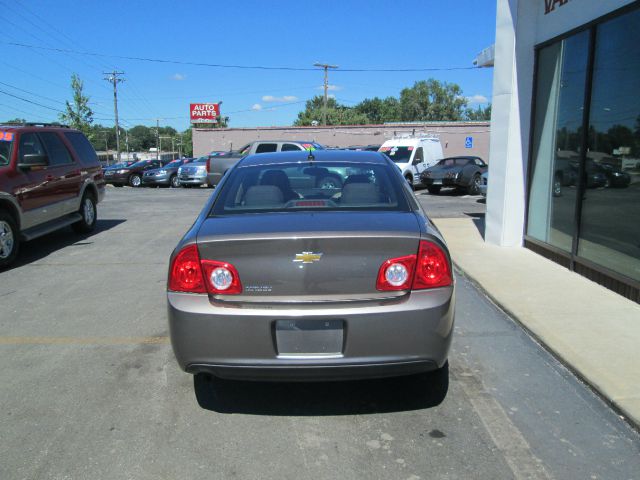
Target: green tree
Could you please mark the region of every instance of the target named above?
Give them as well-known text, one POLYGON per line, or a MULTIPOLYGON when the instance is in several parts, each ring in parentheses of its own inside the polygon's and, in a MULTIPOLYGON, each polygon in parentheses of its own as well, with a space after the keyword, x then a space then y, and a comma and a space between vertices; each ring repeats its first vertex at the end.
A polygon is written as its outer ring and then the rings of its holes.
POLYGON ((354 107, 355 111, 366 116, 371 124, 382 124, 386 122, 395 122, 400 120, 400 104, 398 99, 394 97, 388 97, 384 99, 376 97, 370 99, 365 99, 354 107))
POLYGON ((433 79, 428 80, 415 82, 414 87, 402 89, 400 96, 400 121, 459 121, 463 119, 468 100, 463 97, 461 88, 456 84, 443 82, 433 79))
MULTIPOLYGON (((329 98, 327 102, 327 125, 358 125, 370 123, 368 117, 353 108, 338 104, 335 98, 329 98)), ((316 96, 306 102, 305 110, 299 113, 294 125, 299 126, 309 126, 316 122, 321 123, 323 118, 323 109, 324 101, 323 96, 316 96)))
POLYGON ((14 119, 6 120, 8 121, 2 123, 6 124, 23 124, 27 122, 26 119, 22 118, 15 118, 14 119))
POLYGON ((66 101, 66 112, 60 114, 59 117, 62 122, 81 131, 87 135, 90 133, 91 125, 93 122, 93 113, 91 109, 88 105, 89 101, 89 97, 83 94, 83 83, 75 72, 71 77, 71 87, 73 94, 73 102, 66 101))
POLYGON ((491 120, 492 105, 490 104, 485 107, 479 106, 478 105, 477 109, 467 108, 465 112, 465 119, 471 121, 487 121, 491 120))
POLYGON ((193 145, 192 132, 192 128, 187 128, 182 134, 182 147, 183 155, 189 157, 193 156, 193 145))

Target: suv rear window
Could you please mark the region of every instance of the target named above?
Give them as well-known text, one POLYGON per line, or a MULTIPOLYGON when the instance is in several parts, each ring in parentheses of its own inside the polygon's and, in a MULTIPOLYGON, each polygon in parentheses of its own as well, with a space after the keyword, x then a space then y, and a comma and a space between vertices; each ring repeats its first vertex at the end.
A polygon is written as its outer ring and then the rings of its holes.
POLYGON ((77 132, 65 132, 64 134, 66 138, 70 143, 80 159, 81 163, 89 165, 98 163, 98 157, 93 147, 84 134, 77 132))
POLYGON ((231 170, 211 213, 213 215, 225 215, 264 212, 285 212, 305 210, 322 211, 357 210, 379 211, 409 211, 409 206, 403 192, 403 186, 395 172, 390 165, 370 164, 343 162, 317 162, 312 164, 272 164, 241 167, 231 170))

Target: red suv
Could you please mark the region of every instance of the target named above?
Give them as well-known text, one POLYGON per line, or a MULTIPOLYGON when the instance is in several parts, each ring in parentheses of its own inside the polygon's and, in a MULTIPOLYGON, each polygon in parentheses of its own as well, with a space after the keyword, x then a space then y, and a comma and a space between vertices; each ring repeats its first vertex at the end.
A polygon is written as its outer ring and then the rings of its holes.
POLYGON ((16 258, 20 242, 30 240, 70 225, 78 232, 91 232, 96 223, 96 205, 104 198, 105 184, 102 170, 94 149, 84 134, 76 130, 60 126, 24 124, 20 126, 0 125, 0 269, 9 265, 16 258))

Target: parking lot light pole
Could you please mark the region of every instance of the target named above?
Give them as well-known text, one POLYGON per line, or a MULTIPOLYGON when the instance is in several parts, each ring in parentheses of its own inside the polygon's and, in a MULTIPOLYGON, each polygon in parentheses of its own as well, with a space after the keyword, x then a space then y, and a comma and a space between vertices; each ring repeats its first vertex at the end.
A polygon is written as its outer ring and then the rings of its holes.
POLYGON ((324 91, 323 114, 323 125, 326 126, 327 124, 327 114, 328 92, 328 68, 336 69, 339 67, 336 65, 325 64, 319 63, 315 63, 314 66, 319 67, 324 69, 324 91))

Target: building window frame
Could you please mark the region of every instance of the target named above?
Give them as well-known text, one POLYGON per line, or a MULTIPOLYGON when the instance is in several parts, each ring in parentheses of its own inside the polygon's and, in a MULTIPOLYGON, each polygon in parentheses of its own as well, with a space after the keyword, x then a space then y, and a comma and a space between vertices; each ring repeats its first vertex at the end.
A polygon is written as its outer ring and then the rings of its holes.
POLYGON ((588 135, 591 110, 591 100, 593 87, 594 69, 598 26, 610 20, 640 9, 640 0, 638 0, 564 33, 534 46, 534 69, 532 99, 531 101, 529 141, 527 157, 524 246, 533 250, 558 263, 564 264, 568 263, 568 268, 590 278, 600 284, 635 301, 640 303, 640 282, 582 257, 578 256, 578 243, 581 231, 582 206, 586 188, 586 174, 585 169, 588 146, 588 135), (534 171, 535 122, 537 111, 537 94, 539 59, 540 51, 544 48, 583 32, 589 31, 589 42, 583 103, 581 148, 579 158, 578 181, 576 188, 577 199, 573 217, 573 233, 571 251, 565 252, 528 234, 528 225, 531 193, 534 171))

